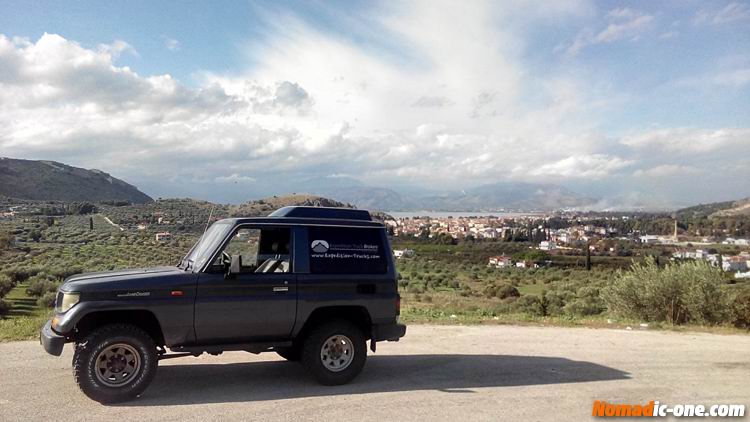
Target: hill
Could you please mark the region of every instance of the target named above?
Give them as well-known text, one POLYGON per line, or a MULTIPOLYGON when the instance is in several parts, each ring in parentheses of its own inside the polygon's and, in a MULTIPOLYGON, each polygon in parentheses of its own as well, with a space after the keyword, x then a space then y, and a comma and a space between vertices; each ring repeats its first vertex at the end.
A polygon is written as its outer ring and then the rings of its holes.
POLYGON ((278 209, 285 206, 294 206, 339 207, 347 207, 352 208, 352 205, 343 203, 338 201, 314 195, 300 194, 292 194, 290 195, 282 195, 261 199, 249 201, 240 205, 230 207, 229 214, 233 217, 248 217, 265 216, 278 209))
POLYGON ((0 157, 0 195, 16 198, 38 200, 81 201, 95 202, 108 201, 124 201, 132 203, 142 203, 153 202, 152 198, 140 191, 135 187, 100 170, 87 170, 52 161, 42 161, 14 159, 0 157))
POLYGON ((719 202, 706 204, 702 204, 678 210, 676 215, 680 218, 723 217, 750 216, 750 197, 738 200, 719 202))
POLYGON ((401 194, 391 189, 359 185, 326 189, 322 189, 320 193, 333 198, 351 203, 360 208, 393 211, 409 211, 432 210, 455 211, 539 210, 552 210, 566 208, 580 208, 592 205, 598 201, 592 198, 588 198, 561 186, 556 185, 514 182, 499 182, 461 191, 451 191, 432 193, 401 194))
POLYGON ((320 196, 305 194, 296 194, 280 195, 258 200, 253 200, 237 206, 231 206, 229 212, 232 217, 240 217, 266 216, 272 212, 282 207, 289 206, 341 207, 365 209, 369 211, 374 220, 381 221, 392 219, 392 217, 375 209, 364 207, 356 207, 351 204, 320 196))

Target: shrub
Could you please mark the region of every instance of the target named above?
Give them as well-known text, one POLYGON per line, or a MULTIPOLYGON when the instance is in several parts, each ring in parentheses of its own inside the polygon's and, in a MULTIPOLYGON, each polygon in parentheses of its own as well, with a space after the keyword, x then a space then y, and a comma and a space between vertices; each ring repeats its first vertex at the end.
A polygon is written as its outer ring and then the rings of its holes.
POLYGON ((543 291, 541 298, 541 302, 544 316, 551 316, 562 315, 566 301, 566 297, 574 297, 571 293, 567 292, 547 291, 543 291))
POLYGON ((605 304, 600 295, 599 289, 591 286, 586 286, 579 289, 574 299, 566 303, 564 307, 564 313, 570 315, 577 315, 581 316, 596 315, 602 313, 606 308, 605 304))
POLYGON ((732 302, 732 314, 733 324, 738 327, 750 329, 750 288, 746 288, 737 293, 732 302))
POLYGON ((524 295, 519 298, 514 304, 517 311, 531 315, 536 316, 545 316, 545 310, 542 301, 540 297, 536 295, 524 295))
POLYGON ((10 302, 6 301, 7 300, 0 299, 0 315, 4 315, 8 313, 10 310, 12 306, 11 306, 10 302))
POLYGON ((54 292, 45 292, 37 301, 37 305, 41 307, 52 308, 55 306, 56 297, 56 293, 54 292))
POLYGON ((508 283, 502 283, 498 285, 492 284, 487 286, 484 292, 487 297, 496 297, 501 299, 505 299, 509 297, 520 297, 520 293, 517 288, 512 285, 508 283))
POLYGON ((660 269, 654 259, 649 257, 644 264, 633 264, 628 272, 618 271, 614 281, 602 291, 602 296, 610 311, 623 316, 649 321, 665 321, 672 324, 693 323, 704 323, 713 324, 727 321, 728 298, 721 285, 722 275, 721 271, 702 261, 674 263, 660 269))
POLYGON ((0 298, 4 297, 10 290, 12 290, 15 285, 15 282, 8 276, 4 274, 0 274, 0 298))
POLYGON ((49 292, 55 292, 57 289, 57 283, 42 276, 35 276, 30 279, 30 282, 26 292, 29 296, 40 297, 49 292))

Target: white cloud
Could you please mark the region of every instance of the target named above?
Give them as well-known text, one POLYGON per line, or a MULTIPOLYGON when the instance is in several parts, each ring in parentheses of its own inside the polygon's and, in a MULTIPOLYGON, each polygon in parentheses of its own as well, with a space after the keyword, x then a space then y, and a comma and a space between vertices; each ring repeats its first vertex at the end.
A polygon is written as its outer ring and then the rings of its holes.
POLYGON ((662 177, 678 175, 695 174, 700 173, 700 171, 694 167, 675 164, 663 164, 647 169, 638 169, 632 174, 636 177, 662 177))
POLYGON ((180 42, 178 40, 171 38, 166 37, 164 40, 164 44, 167 49, 171 51, 176 51, 180 50, 181 46, 180 42))
POLYGON ((617 8, 609 11, 606 16, 608 23, 606 27, 598 31, 594 31, 590 29, 585 29, 581 31, 565 50, 568 55, 575 56, 588 46, 604 43, 609 43, 626 39, 635 40, 639 39, 642 34, 650 29, 655 19, 652 15, 646 14, 636 10, 627 8, 617 8))
POLYGON ((256 181, 256 179, 252 177, 247 176, 243 176, 237 173, 233 173, 228 176, 221 176, 214 178, 214 181, 221 183, 252 183, 256 181))
MULTIPOLYGON (((661 151, 682 154, 706 153, 729 148, 750 147, 750 129, 742 128, 708 129, 675 128, 657 129, 623 137, 621 144, 640 150, 661 151)), ((728 151, 728 155, 734 154, 728 151)))
POLYGON ((741 2, 733 2, 720 9, 709 10, 705 9, 699 11, 694 18, 694 22, 699 25, 703 24, 720 25, 750 20, 750 7, 747 3, 741 2))
POLYGON ((633 9, 627 8, 616 8, 609 11, 606 16, 611 18, 618 19, 631 19, 637 17, 641 15, 641 13, 633 9))
POLYGON ((589 155, 573 155, 553 163, 545 164, 529 172, 533 175, 572 178, 599 178, 611 176, 620 170, 633 164, 633 162, 619 157, 602 154, 593 154, 589 155))
MULTIPOLYGON (((379 29, 377 39, 366 42, 399 45, 398 51, 366 47, 288 16, 270 16, 265 39, 256 40, 246 48, 254 66, 230 74, 202 73, 195 87, 187 86, 168 75, 141 75, 118 62, 118 56, 138 53, 125 42, 90 48, 50 33, 36 40, 0 37, 0 149, 6 156, 55 159, 79 166, 100 168, 146 188, 158 186, 166 192, 180 186, 202 184, 229 192, 235 184, 275 192, 294 189, 296 181, 335 174, 350 175, 371 184, 391 187, 422 186, 438 189, 454 189, 506 179, 585 183, 588 179, 607 180, 614 185, 638 172, 673 164, 704 169, 700 164, 675 162, 673 155, 747 146, 748 129, 656 129, 618 139, 602 131, 601 114, 609 112, 618 93, 585 74, 552 68, 536 73, 525 64, 524 29, 513 25, 520 19, 530 28, 537 19, 548 22, 573 16, 578 3, 561 4, 537 14, 522 7, 510 11, 491 2, 453 3, 415 2, 396 10, 379 10, 353 27, 379 29)), ((632 9, 611 10, 607 26, 592 32, 587 42, 609 42, 633 37, 652 20, 632 9)), ((736 151, 726 160, 736 165, 736 151)))
MULTIPOLYGON (((108 56, 112 59, 116 59, 120 57, 123 53, 128 53, 133 55, 138 56, 138 54, 134 47, 124 41, 120 40, 117 40, 110 44, 99 44, 97 50, 101 53, 103 53, 108 56)), ((26 42, 24 42, 20 45, 30 45, 26 42)), ((45 33, 45 36, 49 35, 45 33)))

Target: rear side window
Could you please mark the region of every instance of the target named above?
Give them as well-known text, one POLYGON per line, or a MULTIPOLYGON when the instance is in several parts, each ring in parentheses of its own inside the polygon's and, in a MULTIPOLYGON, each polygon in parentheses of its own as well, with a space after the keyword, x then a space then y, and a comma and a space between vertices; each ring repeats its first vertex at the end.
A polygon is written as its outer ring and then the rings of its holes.
POLYGON ((310 272, 314 274, 384 274, 387 270, 386 254, 381 235, 381 229, 373 228, 316 227, 309 227, 310 272))

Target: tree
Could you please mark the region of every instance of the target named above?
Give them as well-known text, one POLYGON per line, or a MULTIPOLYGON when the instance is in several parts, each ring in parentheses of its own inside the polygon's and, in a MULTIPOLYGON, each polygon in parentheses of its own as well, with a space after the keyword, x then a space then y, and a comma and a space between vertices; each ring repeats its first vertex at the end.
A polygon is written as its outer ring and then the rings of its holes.
POLYGON ((587 241, 586 246, 586 270, 589 271, 591 270, 591 253, 590 242, 587 241))
POLYGON ((0 232, 0 250, 5 250, 9 249, 14 245, 15 241, 15 236, 10 233, 6 232, 0 232))
POLYGON ((35 229, 31 229, 33 230, 29 231, 28 236, 31 239, 36 242, 39 242, 42 236, 42 234, 39 230, 35 229))

